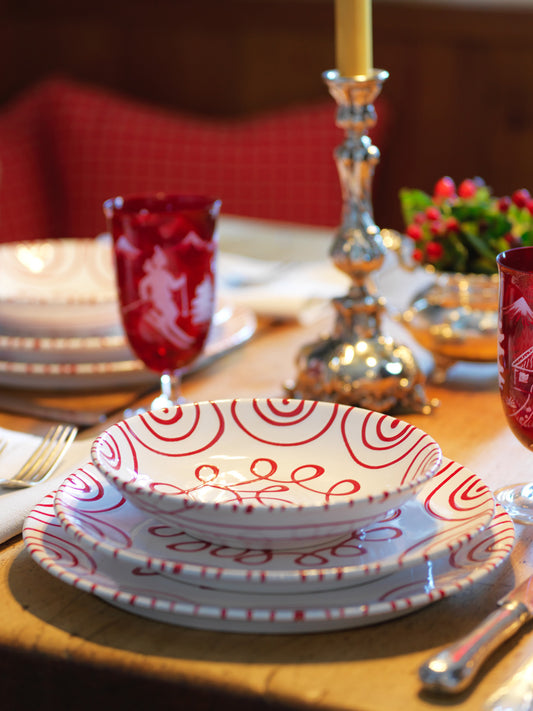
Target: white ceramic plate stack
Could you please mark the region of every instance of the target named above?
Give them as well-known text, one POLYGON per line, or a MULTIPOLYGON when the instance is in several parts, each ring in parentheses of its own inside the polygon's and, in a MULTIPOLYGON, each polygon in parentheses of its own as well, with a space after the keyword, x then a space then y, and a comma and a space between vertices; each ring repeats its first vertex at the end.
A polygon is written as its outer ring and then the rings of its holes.
MULTIPOLYGON (((73 389, 128 386, 132 384, 157 382, 157 376, 146 369, 128 347, 120 322, 110 240, 105 236, 95 239, 67 239, 6 244, 0 246, 0 386, 39 389, 73 389)), ((204 353, 194 367, 198 367, 247 341, 256 330, 256 318, 248 308, 219 305, 204 353)))
POLYGON ((35 508, 24 524, 24 541, 34 560, 51 574, 122 609, 163 622, 208 629, 260 633, 315 632, 368 625, 405 614, 476 584, 506 559, 514 543, 513 524, 479 476, 454 461, 442 458, 437 444, 424 432, 392 417, 338 405, 289 400, 247 399, 190 404, 173 410, 138 415, 111 427, 93 442, 92 461, 71 474, 56 491, 35 508), (246 540, 271 542, 272 548, 245 547, 246 540))

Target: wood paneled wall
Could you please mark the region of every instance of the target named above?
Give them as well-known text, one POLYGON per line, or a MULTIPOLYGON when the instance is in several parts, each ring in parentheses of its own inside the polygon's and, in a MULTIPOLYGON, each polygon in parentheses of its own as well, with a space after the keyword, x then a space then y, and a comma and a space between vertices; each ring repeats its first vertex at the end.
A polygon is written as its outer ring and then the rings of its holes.
MULTIPOLYGON (((308 101, 329 99, 320 74, 334 64, 333 0, 85 0, 0 0, 0 102, 6 102, 22 89, 45 76, 60 73, 166 107, 213 116, 240 116, 308 101)), ((375 199, 376 220, 383 226, 400 226, 397 192, 402 185, 430 189, 441 174, 449 174, 458 179, 481 174, 499 195, 524 186, 533 190, 533 10, 511 8, 503 1, 498 9, 429 2, 398 2, 374 0, 374 64, 391 72, 383 91, 392 117, 380 168, 380 190, 375 199)))

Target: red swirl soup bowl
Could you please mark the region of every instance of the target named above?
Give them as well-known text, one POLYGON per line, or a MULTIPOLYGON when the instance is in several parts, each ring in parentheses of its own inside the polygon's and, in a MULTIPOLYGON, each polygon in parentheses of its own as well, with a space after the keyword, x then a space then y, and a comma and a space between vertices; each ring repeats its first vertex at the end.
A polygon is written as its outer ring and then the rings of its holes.
POLYGON ((428 434, 410 424, 390 416, 350 406, 305 400, 255 398, 192 403, 136 415, 111 426, 92 443, 92 459, 100 472, 136 506, 164 522, 199 539, 231 547, 270 549, 288 549, 327 541, 359 530, 402 506, 439 469, 442 450, 428 434))

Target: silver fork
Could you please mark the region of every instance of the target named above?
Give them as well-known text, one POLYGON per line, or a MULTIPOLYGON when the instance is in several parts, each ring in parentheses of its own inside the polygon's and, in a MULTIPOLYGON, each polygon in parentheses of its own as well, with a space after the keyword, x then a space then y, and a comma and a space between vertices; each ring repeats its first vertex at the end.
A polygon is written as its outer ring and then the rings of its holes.
POLYGON ((25 488, 30 487, 47 479, 53 474, 77 434, 78 430, 74 425, 59 425, 51 427, 39 446, 13 477, 0 480, 0 488, 25 488))

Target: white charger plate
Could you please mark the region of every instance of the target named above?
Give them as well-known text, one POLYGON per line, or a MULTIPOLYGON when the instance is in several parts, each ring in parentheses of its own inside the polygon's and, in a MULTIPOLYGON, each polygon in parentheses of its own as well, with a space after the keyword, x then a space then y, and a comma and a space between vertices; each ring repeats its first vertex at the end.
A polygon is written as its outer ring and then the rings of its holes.
MULTIPOLYGON (((104 350, 99 352, 100 359, 87 362, 70 358, 65 362, 40 362, 13 360, 0 360, 0 386, 26 389, 65 390, 114 387, 126 387, 130 385, 157 383, 159 377, 131 355, 131 360, 111 360, 112 356, 104 350)), ((256 315, 248 307, 224 305, 219 312, 220 316, 215 319, 202 355, 190 366, 190 371, 197 370, 222 355, 248 341, 254 335, 257 325, 256 315)))
POLYGON ((189 627, 234 632, 265 633, 306 633, 365 626, 403 615, 467 588, 484 578, 507 558, 514 544, 514 528, 511 520, 500 505, 496 504, 496 513, 488 527, 463 544, 448 556, 406 569, 364 585, 300 594, 232 592, 186 584, 160 575, 155 571, 106 556, 98 551, 88 551, 68 537, 54 511, 54 494, 50 494, 28 515, 23 528, 24 542, 33 560, 51 574, 76 588, 93 594, 119 608, 155 620, 189 627))
POLYGON ((101 475, 91 462, 70 475, 59 488, 54 503, 56 515, 67 534, 84 548, 135 566, 142 566, 191 584, 206 585, 223 590, 262 592, 307 592, 351 586, 449 554, 488 525, 493 517, 495 505, 491 490, 468 469, 450 460, 445 460, 440 470, 423 488, 413 500, 407 502, 401 510, 383 522, 368 527, 364 533, 341 538, 328 545, 291 551, 265 551, 231 548, 198 540, 151 517, 138 509, 101 475))

